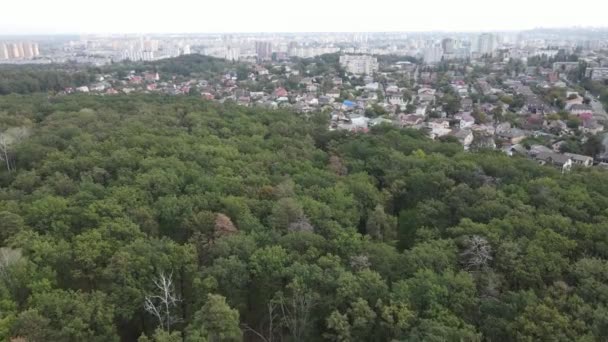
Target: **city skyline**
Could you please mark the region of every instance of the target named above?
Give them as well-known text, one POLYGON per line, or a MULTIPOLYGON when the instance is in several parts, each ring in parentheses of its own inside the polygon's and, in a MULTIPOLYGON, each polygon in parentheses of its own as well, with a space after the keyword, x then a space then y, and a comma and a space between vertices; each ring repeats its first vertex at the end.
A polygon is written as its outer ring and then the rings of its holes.
POLYGON ((508 3, 471 0, 456 3, 443 0, 407 4, 389 0, 377 1, 372 5, 311 0, 300 6, 294 7, 277 0, 266 0, 254 3, 242 1, 203 4, 190 0, 175 0, 170 7, 152 7, 142 1, 123 2, 116 0, 107 0, 103 6, 96 7, 94 12, 74 0, 59 0, 52 3, 34 0, 17 2, 13 1, 3 5, 4 18, 0 26, 0 35, 65 34, 209 33, 318 32, 443 32, 515 31, 539 28, 591 27, 606 28, 606 23, 602 15, 608 8, 608 3, 597 0, 582 0, 576 3, 577 8, 587 9, 583 15, 572 16, 572 3, 563 0, 553 1, 534 1, 515 0, 508 3))

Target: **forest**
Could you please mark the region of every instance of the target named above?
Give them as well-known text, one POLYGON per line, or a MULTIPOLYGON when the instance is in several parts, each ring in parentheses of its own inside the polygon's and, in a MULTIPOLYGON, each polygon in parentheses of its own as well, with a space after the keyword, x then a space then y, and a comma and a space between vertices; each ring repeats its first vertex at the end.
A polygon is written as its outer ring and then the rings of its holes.
POLYGON ((34 94, 0 96, 0 339, 16 341, 136 341, 140 342, 249 341, 602 341, 608 334, 608 173, 590 167, 566 173, 497 151, 464 152, 458 143, 430 140, 420 132, 379 125, 365 135, 327 130, 327 114, 300 115, 289 111, 257 109, 203 101, 198 96, 120 95, 109 97, 87 95, 51 96, 34 94))
POLYGON ((212 57, 199 55, 185 55, 174 58, 145 62, 133 62, 129 61, 111 64, 99 67, 71 63, 32 65, 0 65, 0 95, 15 94, 28 94, 42 92, 56 93, 64 90, 69 87, 79 87, 96 81, 97 75, 110 74, 115 74, 120 78, 124 78, 131 71, 141 72, 148 71, 158 71, 165 77, 175 76, 180 77, 200 76, 207 77, 216 76, 239 64, 212 57))

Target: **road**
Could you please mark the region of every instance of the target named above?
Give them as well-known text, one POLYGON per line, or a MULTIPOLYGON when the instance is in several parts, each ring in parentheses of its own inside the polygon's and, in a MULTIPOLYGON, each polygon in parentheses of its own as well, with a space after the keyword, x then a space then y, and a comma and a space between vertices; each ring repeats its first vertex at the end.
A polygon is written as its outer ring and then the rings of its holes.
POLYGON ((589 92, 587 92, 585 96, 591 99, 590 105, 593 107, 594 115, 595 119, 603 121, 608 121, 608 115, 605 110, 602 103, 594 96, 589 92))
MULTIPOLYGON (((608 122, 608 115, 605 110, 602 103, 591 93, 588 91, 586 91, 585 96, 591 99, 590 105, 592 106, 594 114, 594 118, 599 121, 608 122)), ((569 80, 563 75, 561 75, 560 78, 563 81, 569 86, 573 86, 573 83, 569 80)))

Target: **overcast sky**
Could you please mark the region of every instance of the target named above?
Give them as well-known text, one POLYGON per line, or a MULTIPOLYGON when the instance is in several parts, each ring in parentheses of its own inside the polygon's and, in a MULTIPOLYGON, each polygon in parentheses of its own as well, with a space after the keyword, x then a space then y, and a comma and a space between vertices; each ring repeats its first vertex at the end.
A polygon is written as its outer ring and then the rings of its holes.
POLYGON ((608 0, 382 0, 230 0, 106 0, 93 2, 84 0, 1 0, 0 34, 107 33, 149 33, 257 32, 376 31, 485 31, 529 29, 537 27, 608 26, 608 0))

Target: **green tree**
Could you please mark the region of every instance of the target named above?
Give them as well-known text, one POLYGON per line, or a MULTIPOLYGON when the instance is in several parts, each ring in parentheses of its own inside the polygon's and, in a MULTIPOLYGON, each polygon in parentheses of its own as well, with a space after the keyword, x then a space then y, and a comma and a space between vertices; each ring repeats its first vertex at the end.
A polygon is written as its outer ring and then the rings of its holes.
POLYGON ((219 295, 209 294, 203 307, 195 313, 192 323, 187 328, 186 340, 189 341, 242 341, 242 332, 239 327, 239 315, 238 311, 230 308, 226 302, 225 298, 219 295))

